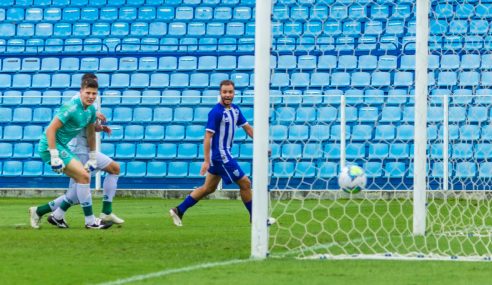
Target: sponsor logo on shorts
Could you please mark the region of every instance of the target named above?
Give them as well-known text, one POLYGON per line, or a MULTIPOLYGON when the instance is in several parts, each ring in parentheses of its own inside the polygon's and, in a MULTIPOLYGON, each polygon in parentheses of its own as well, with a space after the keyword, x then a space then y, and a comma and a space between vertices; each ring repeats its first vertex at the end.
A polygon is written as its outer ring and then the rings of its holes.
POLYGON ((64 150, 62 150, 60 154, 60 157, 65 158, 66 158, 70 155, 64 150))
POLYGON ((238 169, 237 169, 233 171, 233 173, 237 178, 240 174, 238 169))

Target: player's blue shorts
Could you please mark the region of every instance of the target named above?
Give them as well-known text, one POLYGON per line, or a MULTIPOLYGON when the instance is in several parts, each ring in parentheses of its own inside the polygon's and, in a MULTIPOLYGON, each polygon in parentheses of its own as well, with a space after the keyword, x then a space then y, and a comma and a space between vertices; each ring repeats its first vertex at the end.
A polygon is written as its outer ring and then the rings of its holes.
POLYGON ((240 167, 237 162, 233 158, 226 163, 221 162, 223 161, 212 160, 210 166, 208 170, 209 173, 220 176, 225 184, 230 184, 237 181, 241 179, 245 174, 240 167))

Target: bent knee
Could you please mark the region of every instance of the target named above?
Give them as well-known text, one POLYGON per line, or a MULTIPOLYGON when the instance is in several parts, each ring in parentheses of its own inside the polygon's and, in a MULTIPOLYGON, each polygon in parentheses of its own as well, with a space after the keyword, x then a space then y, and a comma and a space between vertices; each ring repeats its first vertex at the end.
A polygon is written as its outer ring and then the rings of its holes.
POLYGON ((78 176, 73 179, 77 182, 75 183, 84 184, 89 184, 90 182, 90 175, 89 173, 84 171, 84 172, 81 173, 77 175, 78 176))
POLYGON ((114 161, 113 161, 104 169, 107 173, 115 175, 119 175, 120 173, 120 164, 114 161))

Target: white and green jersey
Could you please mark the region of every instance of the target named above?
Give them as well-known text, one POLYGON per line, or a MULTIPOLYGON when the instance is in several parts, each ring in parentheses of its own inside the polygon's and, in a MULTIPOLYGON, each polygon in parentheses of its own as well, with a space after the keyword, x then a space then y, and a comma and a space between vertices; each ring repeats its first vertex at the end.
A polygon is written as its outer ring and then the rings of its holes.
MULTIPOLYGON (((55 115, 64 125, 60 128, 59 128, 56 134, 56 143, 65 146, 84 129, 87 125, 92 124, 96 121, 96 111, 95 107, 91 105, 85 109, 84 108, 82 103, 80 97, 72 99, 61 107, 55 115)), ((39 143, 39 151, 48 150, 48 144, 47 139, 45 131, 39 143)))
MULTIPOLYGON (((71 150, 75 153, 79 154, 84 153, 88 153, 89 149, 87 141, 86 128, 84 127, 69 143, 68 145, 71 150)), ((78 91, 78 93, 74 95, 71 99, 72 100, 79 98, 80 98, 80 94, 78 91)), ((94 106, 96 111, 96 113, 99 109, 98 103, 97 105, 96 101, 92 106, 94 106)))

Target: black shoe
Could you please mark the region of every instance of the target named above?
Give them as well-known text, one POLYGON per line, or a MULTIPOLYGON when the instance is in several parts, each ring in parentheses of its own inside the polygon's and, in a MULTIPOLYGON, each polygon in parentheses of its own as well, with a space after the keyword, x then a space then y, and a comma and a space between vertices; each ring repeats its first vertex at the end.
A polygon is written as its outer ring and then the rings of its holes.
POLYGON ((173 208, 169 210, 169 211, 171 218, 172 216, 173 222, 176 226, 181 227, 182 225, 182 220, 183 214, 177 209, 179 208, 173 208))
POLYGON ((109 221, 102 221, 101 219, 97 218, 96 218, 94 223, 90 225, 86 224, 85 227, 88 229, 107 229, 113 225, 113 222, 109 221))
POLYGON ((66 222, 63 218, 59 220, 54 217, 52 213, 51 215, 48 216, 47 221, 51 224, 58 227, 59 228, 69 228, 68 224, 66 222))

